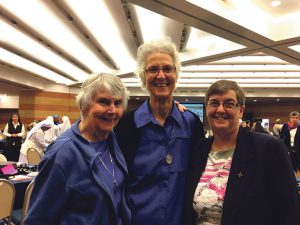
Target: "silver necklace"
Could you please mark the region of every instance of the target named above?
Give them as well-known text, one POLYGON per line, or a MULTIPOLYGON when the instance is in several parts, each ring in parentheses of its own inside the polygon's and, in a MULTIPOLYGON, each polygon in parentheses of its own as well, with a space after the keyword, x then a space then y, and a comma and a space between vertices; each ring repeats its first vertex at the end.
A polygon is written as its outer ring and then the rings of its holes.
MULTIPOLYGON (((116 188, 118 186, 118 182, 115 176, 114 164, 113 163, 112 157, 110 152, 109 151, 110 160, 112 167, 112 172, 109 170, 103 161, 101 157, 98 157, 100 160, 103 166, 107 171, 113 178, 113 183, 116 188)), ((104 153, 102 157, 106 156, 105 155, 104 153)))
MULTIPOLYGON (((168 152, 166 156, 165 155, 165 160, 168 165, 172 164, 173 160, 173 156, 171 152, 168 152)), ((175 128, 175 122, 173 122, 172 130, 171 134, 170 143, 172 143, 173 136, 175 128)), ((157 134, 161 142, 164 143, 162 140, 161 136, 158 134, 157 134)))

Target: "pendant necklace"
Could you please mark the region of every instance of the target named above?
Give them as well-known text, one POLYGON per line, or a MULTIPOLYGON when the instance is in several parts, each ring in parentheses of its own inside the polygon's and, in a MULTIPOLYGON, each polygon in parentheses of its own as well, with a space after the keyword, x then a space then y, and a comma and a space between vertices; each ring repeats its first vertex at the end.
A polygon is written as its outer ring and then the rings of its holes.
POLYGON ((113 183, 116 188, 117 188, 118 184, 118 181, 116 180, 114 166, 112 157, 110 152, 108 150, 109 154, 110 160, 112 167, 112 171, 109 170, 105 164, 102 159, 105 155, 104 153, 101 159, 101 157, 98 157, 100 160, 103 166, 112 177, 113 179, 113 183))
MULTIPOLYGON (((172 164, 173 160, 173 154, 172 156, 171 152, 168 152, 166 156, 165 157, 165 161, 168 165, 172 164)), ((171 135, 170 142, 171 144, 172 142, 172 140, 175 128, 175 122, 173 122, 172 130, 171 135)), ((164 143, 162 140, 161 136, 158 134, 159 138, 162 143, 164 143)), ((170 148, 171 146, 171 145, 170 143, 170 148)))

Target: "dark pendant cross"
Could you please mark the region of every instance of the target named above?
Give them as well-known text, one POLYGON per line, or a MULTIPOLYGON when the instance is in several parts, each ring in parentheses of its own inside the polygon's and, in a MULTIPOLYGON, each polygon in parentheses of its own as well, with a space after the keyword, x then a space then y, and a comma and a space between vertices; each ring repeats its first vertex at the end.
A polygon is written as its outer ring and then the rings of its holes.
POLYGON ((116 188, 118 186, 118 182, 115 178, 113 182, 113 183, 115 186, 116 188))

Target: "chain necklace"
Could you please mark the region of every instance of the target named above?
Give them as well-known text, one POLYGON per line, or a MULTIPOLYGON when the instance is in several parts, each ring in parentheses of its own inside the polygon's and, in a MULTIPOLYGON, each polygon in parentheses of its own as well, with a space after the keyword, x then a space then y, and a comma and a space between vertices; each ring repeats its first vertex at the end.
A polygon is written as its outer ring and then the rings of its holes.
POLYGON ((98 157, 100 160, 103 166, 112 177, 113 179, 113 183, 116 188, 117 188, 118 184, 118 182, 115 176, 115 172, 114 167, 113 160, 110 152, 108 150, 109 154, 110 160, 112 167, 112 171, 110 171, 103 161, 102 159, 104 156, 105 156, 105 152, 103 155, 102 158, 101 158, 101 157, 98 157))
MULTIPOLYGON (((173 160, 173 156, 171 152, 172 151, 168 152, 166 156, 165 155, 165 159, 166 163, 170 165, 171 163, 172 165, 173 160)), ((175 122, 173 122, 172 130, 170 139, 170 143, 173 143, 172 142, 173 136, 175 128, 175 122)), ((164 143, 160 135, 157 133, 158 136, 161 142, 164 143)), ((171 144, 170 145, 171 148, 171 144)))

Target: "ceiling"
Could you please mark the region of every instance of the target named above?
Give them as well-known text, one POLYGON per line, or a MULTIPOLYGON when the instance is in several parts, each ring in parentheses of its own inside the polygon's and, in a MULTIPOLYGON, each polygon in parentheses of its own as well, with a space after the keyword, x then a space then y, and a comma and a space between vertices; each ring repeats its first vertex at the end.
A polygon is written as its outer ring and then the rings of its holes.
POLYGON ((233 79, 241 85, 250 99, 268 98, 273 99, 295 99, 300 97, 300 29, 299 23, 300 13, 300 0, 271 1, 267 0, 211 0, 207 1, 193 0, 149 0, 145 1, 135 0, 51 0, 0 0, 0 94, 14 95, 23 89, 35 89, 51 91, 74 91, 89 74, 96 72, 108 72, 120 76, 134 98, 148 95, 140 87, 139 79, 134 75, 136 51, 139 45, 147 41, 169 35, 178 47, 183 67, 174 95, 179 99, 190 100, 203 96, 207 87, 217 79, 233 79))

